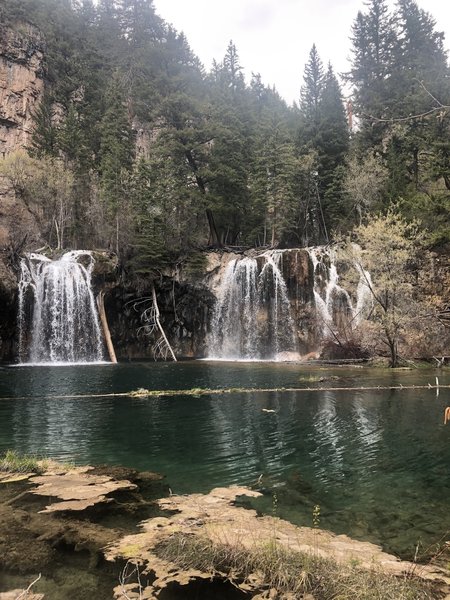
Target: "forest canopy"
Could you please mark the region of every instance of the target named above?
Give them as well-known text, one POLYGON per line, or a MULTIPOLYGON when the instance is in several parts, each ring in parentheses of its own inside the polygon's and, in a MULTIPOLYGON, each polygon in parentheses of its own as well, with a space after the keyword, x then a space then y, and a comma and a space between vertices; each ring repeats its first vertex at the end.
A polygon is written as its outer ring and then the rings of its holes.
POLYGON ((65 203, 56 227, 46 227, 47 243, 54 247, 108 247, 118 252, 124 264, 135 273, 149 273, 205 246, 297 246, 327 243, 340 238, 372 216, 395 211, 407 221, 419 221, 429 246, 449 242, 450 180, 450 72, 442 34, 436 28, 435 20, 413 0, 399 0, 392 11, 385 0, 369 0, 355 17, 352 31, 339 34, 352 36, 352 58, 350 70, 342 76, 352 96, 344 102, 340 79, 331 65, 323 65, 315 44, 311 49, 303 75, 299 73, 299 102, 289 107, 273 87, 265 85, 257 73, 246 83, 236 46, 230 41, 222 59, 207 72, 190 48, 187 38, 158 16, 150 0, 24 0, 3 0, 0 10, 2 28, 28 22, 40 30, 45 42, 45 95, 35 115, 35 127, 28 164, 22 155, 17 158, 27 173, 25 193, 34 193, 33 203, 44 201, 48 210, 65 203), (47 171, 49 162, 56 164, 65 192, 57 201, 58 185, 39 186, 39 160, 47 171))

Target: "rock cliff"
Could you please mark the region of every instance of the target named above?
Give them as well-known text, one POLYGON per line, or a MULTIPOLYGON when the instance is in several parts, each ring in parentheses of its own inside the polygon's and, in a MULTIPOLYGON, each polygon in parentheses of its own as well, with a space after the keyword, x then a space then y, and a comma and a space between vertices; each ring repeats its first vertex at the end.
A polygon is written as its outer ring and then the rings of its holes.
MULTIPOLYGON (((18 24, 13 29, 0 25, 0 161, 14 151, 26 148, 30 143, 33 126, 33 116, 44 94, 44 42, 38 31, 29 24, 18 24)), ((0 177, 0 356, 0 360, 12 360, 14 356, 14 338, 16 319, 16 311, 17 278, 13 266, 18 261, 18 255, 25 245, 36 248, 41 243, 40 234, 34 218, 23 201, 16 195, 12 187, 5 178, 0 177)))
POLYGON ((29 144, 33 127, 33 115, 44 93, 44 46, 43 39, 35 28, 27 24, 22 24, 13 29, 1 27, 0 32, 0 158, 20 148, 24 148, 29 144))

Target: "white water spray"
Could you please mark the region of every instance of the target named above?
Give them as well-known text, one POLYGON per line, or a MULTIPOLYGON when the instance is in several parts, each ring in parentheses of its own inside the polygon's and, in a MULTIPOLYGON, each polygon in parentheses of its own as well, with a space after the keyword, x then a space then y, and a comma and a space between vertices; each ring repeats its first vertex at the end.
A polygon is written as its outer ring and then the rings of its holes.
POLYGON ((340 264, 335 249, 316 247, 316 248, 268 251, 255 257, 243 256, 234 258, 228 262, 217 290, 217 300, 211 324, 211 332, 207 340, 207 356, 212 359, 233 360, 291 360, 301 349, 305 352, 318 347, 326 340, 349 334, 352 328, 369 315, 371 309, 370 276, 368 272, 362 271, 352 259, 346 258, 341 262, 347 271, 353 269, 348 281, 359 281, 358 288, 353 290, 353 300, 340 281, 338 271, 340 264), (309 266, 300 257, 302 252, 309 257, 309 266), (295 260, 290 254, 295 252, 295 260))
POLYGON ((343 287, 339 285, 339 278, 336 265, 336 257, 335 252, 331 250, 325 251, 319 248, 311 248, 308 250, 314 269, 314 295, 318 317, 323 323, 323 333, 324 337, 329 337, 332 326, 336 325, 335 313, 347 314, 349 321, 353 319, 354 313, 351 299, 348 293, 343 287))
POLYGON ((283 351, 295 351, 294 325, 290 310, 290 303, 285 282, 281 271, 282 252, 273 251, 265 253, 255 258, 246 257, 230 261, 226 268, 219 290, 217 303, 212 322, 212 331, 208 339, 209 359, 246 360, 276 359, 277 354, 283 351))
POLYGON ((96 304, 91 286, 91 276, 94 260, 90 252, 80 250, 66 253, 58 260, 52 261, 41 254, 28 254, 21 262, 21 278, 19 284, 19 355, 21 361, 33 363, 53 363, 98 362, 103 360, 103 344, 96 304), (26 316, 27 303, 32 306, 32 311, 28 357, 25 360, 26 316))

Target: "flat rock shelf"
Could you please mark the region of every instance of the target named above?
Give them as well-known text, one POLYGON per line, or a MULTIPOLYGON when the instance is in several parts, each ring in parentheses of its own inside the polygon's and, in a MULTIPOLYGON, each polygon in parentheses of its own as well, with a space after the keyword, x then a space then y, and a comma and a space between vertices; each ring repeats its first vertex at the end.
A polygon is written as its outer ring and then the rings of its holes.
POLYGON ((450 574, 438 565, 419 565, 400 560, 368 542, 362 542, 313 527, 298 527, 275 516, 262 516, 244 504, 262 495, 258 491, 239 486, 216 488, 206 494, 173 495, 161 476, 118 467, 73 467, 48 461, 41 463, 41 473, 3 474, 0 478, 0 567, 5 576, 0 582, 0 600, 23 598, 43 599, 78 598, 114 599, 141 598, 190 598, 194 590, 205 598, 294 598, 274 588, 269 588, 259 571, 245 575, 226 570, 224 563, 220 572, 204 567, 186 567, 160 550, 182 539, 191 542, 230 548, 250 556, 265 548, 275 548, 277 552, 302 553, 316 560, 332 561, 346 569, 371 572, 376 569, 380 576, 393 576, 401 580, 408 574, 425 585, 423 598, 443 598, 450 590, 450 574), (23 587, 16 585, 21 578, 23 587), (70 567, 72 576, 66 574, 70 567))

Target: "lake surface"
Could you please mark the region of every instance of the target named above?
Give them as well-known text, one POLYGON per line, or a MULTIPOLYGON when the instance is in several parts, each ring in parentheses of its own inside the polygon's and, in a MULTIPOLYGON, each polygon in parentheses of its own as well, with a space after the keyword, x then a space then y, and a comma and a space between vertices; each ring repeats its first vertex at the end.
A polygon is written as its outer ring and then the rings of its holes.
MULTIPOLYGON (((413 554, 418 541, 425 547, 436 541, 450 529, 450 425, 443 426, 443 408, 450 404, 450 390, 413 390, 269 392, 234 393, 202 396, 61 398, 65 395, 127 392, 141 387, 154 390, 204 388, 345 387, 435 384, 436 371, 390 371, 361 368, 323 368, 274 363, 212 363, 204 360, 179 363, 138 363, 111 365, 40 367, 21 366, 0 368, 0 451, 11 449, 79 463, 100 463, 119 464, 165 474, 173 493, 205 492, 216 486, 234 484, 253 485, 265 494, 254 506, 303 525, 312 525, 312 507, 320 505, 320 527, 382 544, 384 548, 405 556, 413 554)), ((441 385, 450 383, 450 371, 439 373, 441 385)))

